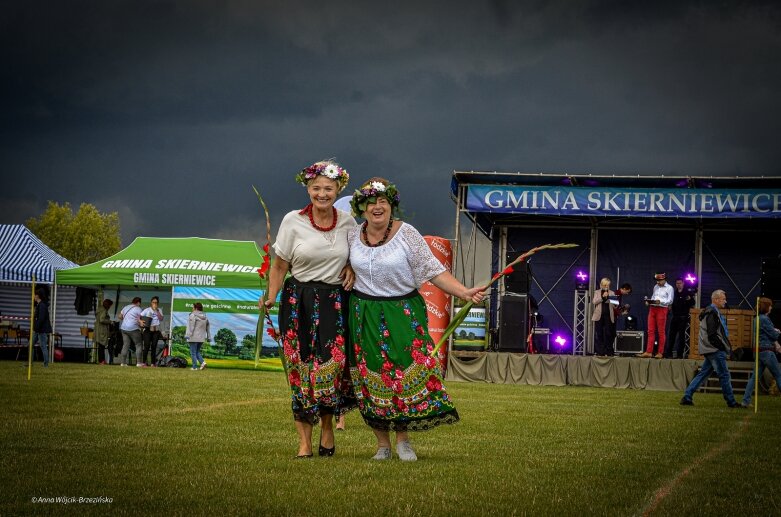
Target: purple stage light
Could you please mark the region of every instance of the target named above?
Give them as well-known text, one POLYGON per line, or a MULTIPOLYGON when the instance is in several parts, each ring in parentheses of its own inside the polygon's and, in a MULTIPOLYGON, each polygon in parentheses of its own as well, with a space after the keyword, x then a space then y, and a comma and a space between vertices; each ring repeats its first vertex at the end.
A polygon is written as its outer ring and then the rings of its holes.
POLYGON ((559 335, 558 335, 554 338, 554 342, 560 347, 564 347, 566 345, 567 341, 563 336, 559 335))
POLYGON ((582 271, 578 271, 576 275, 576 276, 580 282, 586 282, 588 279, 588 274, 587 274, 582 271))
POLYGON ((696 277, 690 273, 687 273, 683 280, 685 280, 691 284, 693 285, 694 284, 697 282, 697 277, 696 277))

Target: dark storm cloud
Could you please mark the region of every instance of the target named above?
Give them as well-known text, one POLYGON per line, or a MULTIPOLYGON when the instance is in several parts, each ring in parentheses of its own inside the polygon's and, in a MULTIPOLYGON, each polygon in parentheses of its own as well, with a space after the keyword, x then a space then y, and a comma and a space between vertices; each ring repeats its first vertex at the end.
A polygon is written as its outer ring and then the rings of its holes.
POLYGON ((0 155, 4 177, 12 178, 14 189, 3 194, 1 220, 15 223, 40 211, 47 200, 94 203, 103 210, 120 210, 125 241, 138 234, 255 237, 260 233, 259 211, 249 185, 255 183, 268 199, 276 223, 284 212, 306 203, 304 191, 291 180, 296 171, 314 160, 335 155, 353 175, 352 186, 375 174, 397 181, 406 210, 423 232, 450 235, 454 209, 447 192, 452 169, 651 174, 779 175, 780 108, 777 93, 781 88, 779 11, 773 3, 710 2, 426 2, 388 5, 366 2, 262 2, 144 1, 18 2, 7 8, 0 29, 4 67, 0 75, 0 155))

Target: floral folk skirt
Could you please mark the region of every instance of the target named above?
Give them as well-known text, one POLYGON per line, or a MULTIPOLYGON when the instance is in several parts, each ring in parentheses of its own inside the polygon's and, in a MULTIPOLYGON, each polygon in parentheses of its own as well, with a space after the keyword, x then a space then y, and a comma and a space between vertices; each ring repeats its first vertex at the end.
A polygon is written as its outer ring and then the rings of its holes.
POLYGON ((415 291, 404 296, 391 298, 379 298, 353 291, 350 300, 349 324, 353 343, 350 355, 351 374, 359 409, 366 423, 376 430, 401 432, 428 430, 440 424, 458 422, 459 416, 443 384, 443 375, 439 360, 428 355, 435 345, 428 333, 426 308, 423 298, 415 291))
POLYGON ((340 415, 357 406, 346 362, 346 352, 349 335, 344 309, 347 305, 348 296, 341 286, 315 282, 300 282, 291 276, 285 282, 281 298, 279 321, 284 353, 289 369, 288 374, 292 400, 293 419, 315 425, 323 414, 340 415))

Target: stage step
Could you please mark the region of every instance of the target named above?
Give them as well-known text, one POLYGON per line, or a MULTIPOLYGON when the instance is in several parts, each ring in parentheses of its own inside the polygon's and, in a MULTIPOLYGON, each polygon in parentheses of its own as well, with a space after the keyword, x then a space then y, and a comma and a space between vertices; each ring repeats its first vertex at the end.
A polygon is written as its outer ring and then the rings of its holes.
MULTIPOLYGON (((730 371, 733 391, 736 395, 744 393, 749 378, 754 367, 754 363, 744 362, 728 362, 728 367, 730 371)), ((721 389, 719 381, 717 376, 711 375, 698 391, 703 392, 720 393, 721 389)), ((769 388, 762 378, 760 381, 759 386, 761 394, 779 395, 778 389, 774 380, 769 388)))

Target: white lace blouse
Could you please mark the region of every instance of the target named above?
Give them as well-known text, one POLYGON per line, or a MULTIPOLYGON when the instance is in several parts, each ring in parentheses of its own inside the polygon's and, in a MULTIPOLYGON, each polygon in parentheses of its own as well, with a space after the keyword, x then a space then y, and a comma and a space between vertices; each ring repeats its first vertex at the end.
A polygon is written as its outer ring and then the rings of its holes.
POLYGON ((337 226, 329 232, 323 232, 313 228, 307 215, 301 215, 297 209, 285 215, 280 226, 273 248, 278 257, 290 263, 290 273, 298 280, 302 282, 316 281, 331 284, 340 284, 339 274, 347 262, 349 253, 347 233, 357 225, 351 214, 337 209, 337 226))
POLYGON ((447 270, 436 258, 419 232, 412 226, 403 222, 396 234, 387 242, 381 246, 375 247, 366 246, 361 239, 361 225, 351 229, 348 237, 350 246, 350 262, 356 274, 354 289, 368 295, 384 297, 401 296, 419 288, 423 283, 447 270))

